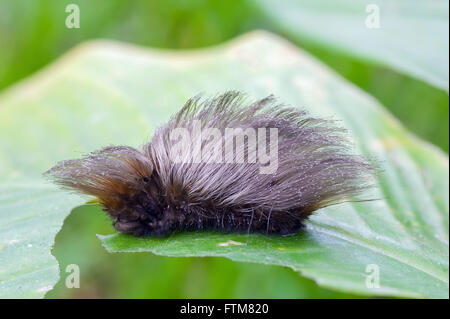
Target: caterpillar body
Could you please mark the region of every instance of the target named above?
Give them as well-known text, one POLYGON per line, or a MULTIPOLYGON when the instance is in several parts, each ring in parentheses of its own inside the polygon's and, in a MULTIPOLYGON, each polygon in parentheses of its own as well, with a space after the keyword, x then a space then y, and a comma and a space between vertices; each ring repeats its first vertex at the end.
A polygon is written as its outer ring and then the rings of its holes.
POLYGON ((97 197, 104 209, 109 215, 117 231, 138 236, 163 236, 177 231, 202 230, 215 230, 227 232, 254 232, 285 235, 295 233, 301 230, 305 220, 316 210, 331 205, 356 199, 362 192, 373 186, 371 182, 374 168, 364 157, 350 154, 345 130, 337 126, 334 121, 313 117, 303 110, 278 104, 273 95, 250 103, 240 92, 229 91, 210 99, 196 97, 189 99, 179 112, 166 123, 157 129, 152 139, 139 150, 128 146, 109 146, 76 159, 59 162, 45 174, 56 183, 66 188, 97 197), (214 128, 212 136, 194 134, 199 125, 203 128, 214 128), (191 139, 187 140, 173 138, 178 129, 184 129, 191 139), (268 151, 276 151, 276 157, 270 157, 272 163, 266 161, 268 151), (276 140, 271 139, 270 128, 276 131, 276 140), (266 171, 275 160, 277 165, 273 170, 266 171), (238 144, 241 140, 241 149, 230 147, 238 144), (230 129, 235 129, 231 135, 226 132, 230 129), (276 143, 275 149, 269 145, 276 143))

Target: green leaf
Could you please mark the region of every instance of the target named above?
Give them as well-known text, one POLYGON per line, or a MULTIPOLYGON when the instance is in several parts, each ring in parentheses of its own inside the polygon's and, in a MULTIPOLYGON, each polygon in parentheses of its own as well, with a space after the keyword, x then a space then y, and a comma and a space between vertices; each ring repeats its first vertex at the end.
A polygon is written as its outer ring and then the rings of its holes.
POLYGON ((72 207, 80 203, 79 198, 62 193, 47 185, 42 184, 39 180, 32 180, 21 182, 6 181, 2 178, 2 182, 0 186, 0 298, 29 298, 42 297, 57 282, 59 275, 59 269, 55 258, 50 252, 55 236, 61 227, 64 219, 72 207))
POLYGON ((253 1, 255 6, 260 8, 277 29, 288 35, 300 43, 313 43, 332 50, 336 50, 351 56, 386 66, 426 82, 449 93, 449 3, 445 0, 428 1, 394 0, 359 1, 349 0, 283 0, 279 1, 267 0, 253 1), (372 17, 379 12, 379 28, 372 28, 366 27, 366 19, 370 26, 374 26, 372 17), (375 4, 378 9, 373 9, 375 4))
POLYGON ((169 256, 223 256, 234 260, 287 266, 329 288, 361 294, 412 297, 448 297, 448 157, 434 147, 412 136, 375 100, 335 74, 307 54, 274 35, 256 31, 226 45, 202 51, 175 52, 143 49, 118 43, 98 41, 82 45, 39 74, 0 96, 0 133, 10 139, 0 139, 0 173, 2 189, 8 189, 0 198, 0 231, 1 245, 6 246, 0 252, 0 291, 6 296, 29 296, 38 294, 39 288, 14 285, 15 281, 29 282, 26 276, 44 269, 44 261, 49 273, 45 288, 52 286, 57 278, 56 262, 48 257, 55 233, 70 210, 82 200, 71 194, 60 192, 40 179, 41 173, 59 160, 72 158, 109 144, 124 144, 137 147, 150 138, 153 130, 178 110, 187 98, 200 92, 212 94, 231 89, 243 90, 255 98, 274 93, 285 103, 307 108, 312 114, 342 119, 342 125, 349 129, 360 151, 379 160, 384 171, 379 178, 379 188, 369 195, 381 199, 374 202, 346 204, 321 210, 308 223, 306 231, 300 235, 286 238, 231 234, 185 233, 162 239, 145 239, 116 234, 100 237, 105 247, 112 252, 146 251, 169 256), (380 288, 370 288, 366 285, 367 265, 377 265, 380 275, 380 288), (8 246, 15 227, 20 232, 23 242, 31 245, 29 252, 8 246), (21 228, 15 217, 23 215, 30 219, 26 227, 21 228), (47 233, 45 239, 32 237, 34 227, 40 226, 39 234, 47 233), (43 211, 56 214, 50 218, 53 224, 46 224, 43 211), (24 266, 21 273, 16 272, 14 266, 19 260, 24 266), (41 246, 47 254, 28 253, 41 246), (25 185, 21 192, 14 190, 14 185, 25 185), (27 196, 33 196, 36 202, 26 201, 27 196), (45 187, 48 191, 39 193, 45 187))

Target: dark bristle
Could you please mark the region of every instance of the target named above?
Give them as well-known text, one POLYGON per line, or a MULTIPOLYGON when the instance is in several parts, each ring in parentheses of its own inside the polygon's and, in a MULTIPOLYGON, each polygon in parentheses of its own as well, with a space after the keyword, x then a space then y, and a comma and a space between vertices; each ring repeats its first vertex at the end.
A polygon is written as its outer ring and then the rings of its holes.
POLYGON ((46 173, 54 181, 61 186, 97 197, 113 221, 115 227, 118 231, 138 236, 149 235, 161 236, 178 231, 206 229, 228 232, 255 232, 275 234, 290 234, 298 232, 303 227, 303 221, 316 210, 334 204, 354 200, 364 191, 372 186, 374 168, 365 158, 348 153, 350 149, 344 130, 336 126, 333 121, 312 117, 302 110, 277 104, 272 96, 247 104, 243 95, 237 92, 227 92, 209 100, 202 100, 198 97, 192 98, 169 122, 158 129, 150 142, 144 145, 142 151, 126 146, 107 147, 79 159, 60 162, 46 173), (191 143, 180 143, 170 137, 176 128, 183 128, 195 138, 196 122, 203 128, 214 128, 220 139, 210 143, 206 137, 199 140, 192 139, 191 143), (272 159, 268 164, 258 157, 251 161, 251 154, 270 153, 269 145, 272 141, 268 129, 276 129, 276 170, 264 173, 262 168, 272 165, 272 159), (263 144, 251 145, 251 132, 259 133, 261 128, 265 128, 263 144), (237 145, 238 138, 242 138, 244 155, 232 149, 230 153, 226 147, 237 145), (171 152, 177 145, 181 147, 183 161, 174 160, 171 152), (228 128, 241 128, 231 139, 227 134, 228 128), (221 147, 217 153, 212 152, 217 146, 221 147), (202 150, 199 156, 196 144, 202 150))

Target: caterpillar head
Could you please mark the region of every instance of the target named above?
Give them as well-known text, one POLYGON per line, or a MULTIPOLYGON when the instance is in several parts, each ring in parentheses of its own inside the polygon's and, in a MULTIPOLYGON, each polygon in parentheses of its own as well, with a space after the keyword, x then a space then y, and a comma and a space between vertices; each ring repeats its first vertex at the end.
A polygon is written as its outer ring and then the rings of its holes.
POLYGON ((139 235, 142 231, 142 223, 140 219, 139 208, 140 203, 139 198, 151 191, 148 187, 153 173, 153 164, 151 160, 139 151, 131 147, 121 146, 111 146, 91 153, 79 159, 62 161, 45 173, 56 183, 66 188, 97 197, 101 204, 113 220, 114 226, 118 231, 139 235))

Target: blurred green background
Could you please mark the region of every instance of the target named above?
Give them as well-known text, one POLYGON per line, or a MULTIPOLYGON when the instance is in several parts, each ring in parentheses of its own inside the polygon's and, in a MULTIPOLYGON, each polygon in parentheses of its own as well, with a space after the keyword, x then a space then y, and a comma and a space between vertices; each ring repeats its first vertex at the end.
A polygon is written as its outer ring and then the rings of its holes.
MULTIPOLYGON (((286 34, 265 14, 256 1, 229 0, 225 1, 199 0, 134 1, 111 0, 107 1, 11 0, 0 0, 0 90, 4 90, 48 64, 76 45, 86 40, 100 38, 114 39, 150 47, 181 49, 197 48, 218 44, 254 29, 265 29, 279 34, 293 41, 381 102, 411 131, 448 152, 449 148, 449 101, 447 93, 428 84, 387 68, 334 51, 327 47, 307 40, 292 39, 286 34), (64 26, 66 5, 72 3, 79 4, 81 13, 81 29, 69 29, 64 26)), ((62 279, 46 297, 57 298, 61 297, 184 298, 285 298, 320 297, 327 298, 356 297, 320 288, 312 281, 301 277, 289 269, 278 267, 237 263, 221 258, 172 258, 155 256, 148 254, 107 254, 94 234, 107 234, 113 231, 107 217, 96 208, 85 206, 74 210, 65 223, 62 231, 58 234, 53 252, 60 262, 62 279), (81 271, 81 289, 67 289, 64 284, 66 264, 79 264, 81 271)))

